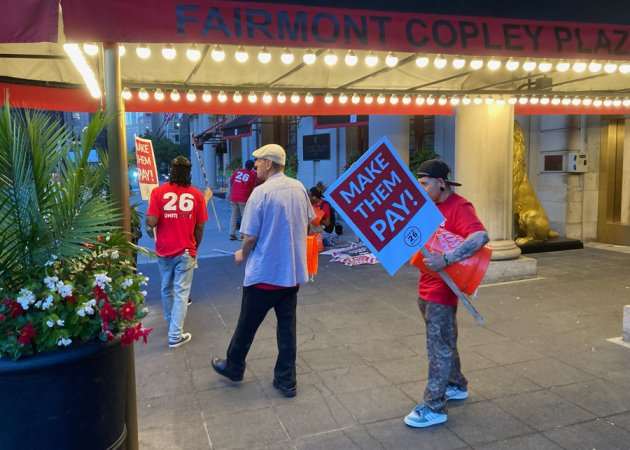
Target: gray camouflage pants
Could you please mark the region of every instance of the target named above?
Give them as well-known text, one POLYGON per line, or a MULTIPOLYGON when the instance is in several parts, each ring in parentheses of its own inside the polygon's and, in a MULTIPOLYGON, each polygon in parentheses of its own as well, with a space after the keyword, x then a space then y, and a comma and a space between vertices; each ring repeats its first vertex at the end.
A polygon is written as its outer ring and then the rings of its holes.
POLYGON ((428 361, 428 379, 424 394, 424 402, 433 412, 446 413, 446 403, 445 392, 448 385, 453 385, 462 390, 467 390, 467 380, 461 372, 461 366, 457 346, 458 333, 456 316, 457 306, 450 306, 426 301, 418 297, 418 304, 426 325, 426 338, 428 361))

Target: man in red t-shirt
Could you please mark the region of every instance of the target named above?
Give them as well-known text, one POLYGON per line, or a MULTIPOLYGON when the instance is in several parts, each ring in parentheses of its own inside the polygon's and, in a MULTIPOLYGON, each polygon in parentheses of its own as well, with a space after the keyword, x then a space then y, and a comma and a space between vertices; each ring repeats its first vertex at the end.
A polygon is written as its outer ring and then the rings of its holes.
POLYGON ((443 161, 435 159, 421 163, 418 173, 419 181, 432 201, 436 204, 445 219, 441 227, 464 238, 463 242, 456 248, 446 253, 430 253, 423 261, 430 272, 421 272, 419 283, 419 292, 418 303, 426 325, 426 336, 428 363, 428 379, 424 394, 424 402, 416 406, 405 418, 405 423, 412 427, 425 427, 446 422, 447 418, 446 401, 451 400, 462 400, 468 397, 467 380, 461 372, 461 368, 457 345, 458 334, 456 317, 457 307, 457 297, 443 280, 433 272, 437 272, 449 265, 467 258, 479 251, 489 240, 487 231, 477 216, 471 203, 452 191, 451 187, 462 185, 449 179, 450 167, 443 161))
POLYGON ((230 179, 230 200, 232 209, 230 227, 230 240, 242 239, 240 233, 237 236, 237 224, 238 220, 244 213, 246 203, 257 183, 257 174, 254 169, 254 161, 248 159, 245 164, 245 168, 241 168, 234 171, 230 179))
POLYGON ((155 231, 156 239, 156 253, 158 257, 158 266, 162 277, 161 289, 164 317, 169 327, 168 335, 170 348, 180 347, 191 339, 191 334, 182 332, 187 310, 187 305, 193 277, 193 270, 196 266, 197 250, 201 242, 205 223, 208 217, 204 195, 197 189, 191 186, 191 163, 185 156, 178 156, 171 161, 169 182, 152 189, 146 220, 147 230, 150 235, 155 231))

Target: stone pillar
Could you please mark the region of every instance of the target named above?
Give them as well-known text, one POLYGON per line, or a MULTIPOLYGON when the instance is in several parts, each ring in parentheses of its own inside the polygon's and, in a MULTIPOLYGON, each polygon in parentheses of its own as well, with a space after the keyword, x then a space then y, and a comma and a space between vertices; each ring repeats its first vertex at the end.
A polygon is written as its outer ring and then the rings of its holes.
POLYGON ((385 135, 389 140, 404 163, 409 165, 409 117, 405 115, 369 115, 369 145, 370 147, 385 135))
POLYGON ((480 218, 487 228, 493 249, 493 260, 508 260, 518 258, 521 252, 513 240, 513 177, 512 172, 514 115, 512 106, 508 104, 502 105, 484 105, 459 106, 456 110, 455 151, 454 179, 462 183, 462 187, 457 187, 456 191, 472 202, 480 218))

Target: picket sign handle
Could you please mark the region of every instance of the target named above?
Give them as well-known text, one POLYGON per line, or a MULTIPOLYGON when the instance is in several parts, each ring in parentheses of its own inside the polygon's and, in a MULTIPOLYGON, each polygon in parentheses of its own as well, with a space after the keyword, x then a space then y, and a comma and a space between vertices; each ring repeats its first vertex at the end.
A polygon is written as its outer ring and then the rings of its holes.
MULTIPOLYGON (((451 290, 456 294, 458 298, 462 303, 468 310, 475 319, 477 323, 483 325, 485 322, 483 318, 479 312, 475 308, 472 304, 468 296, 459 289, 455 283, 451 278, 444 270, 440 270, 438 273, 451 290)), ((422 254, 426 257, 428 257, 430 253, 427 249, 423 247, 420 250, 422 254)))

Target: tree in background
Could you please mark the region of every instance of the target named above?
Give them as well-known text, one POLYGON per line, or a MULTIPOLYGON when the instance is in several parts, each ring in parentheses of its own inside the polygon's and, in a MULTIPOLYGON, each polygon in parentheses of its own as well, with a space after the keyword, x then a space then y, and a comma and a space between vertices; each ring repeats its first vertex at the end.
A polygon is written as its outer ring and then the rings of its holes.
POLYGON ((152 141, 156 163, 159 174, 165 177, 169 175, 170 162, 171 160, 182 153, 182 149, 180 145, 173 142, 162 133, 156 135, 151 133, 146 133, 140 137, 145 139, 149 139, 152 141))

